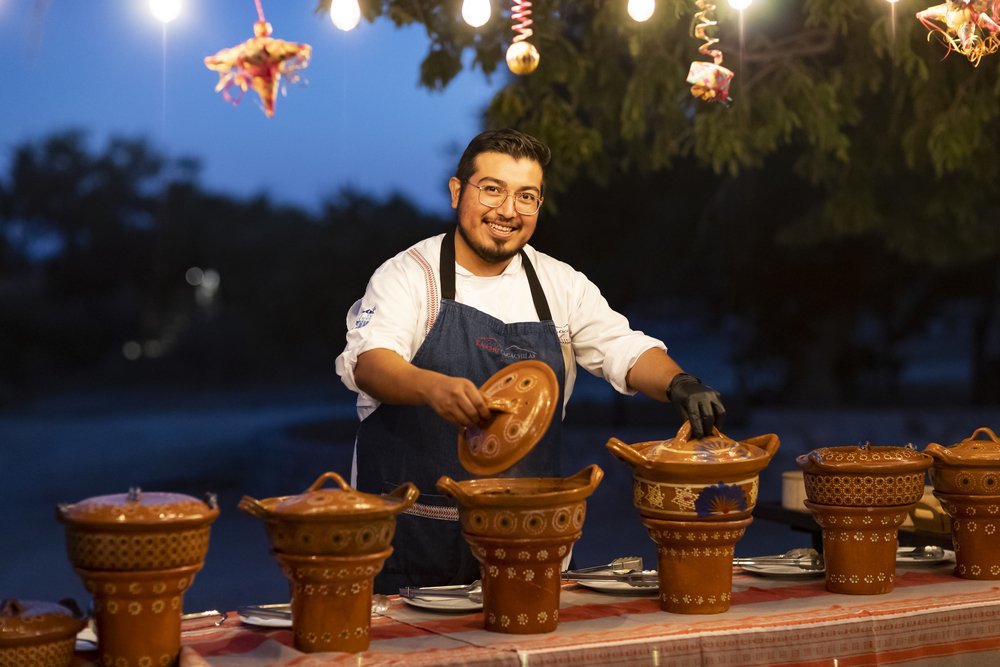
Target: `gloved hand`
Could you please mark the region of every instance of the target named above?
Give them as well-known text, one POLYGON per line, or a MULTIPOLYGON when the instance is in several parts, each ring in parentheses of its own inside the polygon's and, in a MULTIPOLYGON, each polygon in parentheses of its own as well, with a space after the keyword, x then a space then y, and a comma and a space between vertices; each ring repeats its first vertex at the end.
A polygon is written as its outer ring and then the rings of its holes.
POLYGON ((676 406, 681 418, 690 422, 692 438, 699 439, 711 434, 713 427, 721 427, 725 416, 725 409, 720 399, 719 393, 710 387, 702 383, 700 379, 685 373, 679 373, 672 380, 667 390, 668 399, 676 406))

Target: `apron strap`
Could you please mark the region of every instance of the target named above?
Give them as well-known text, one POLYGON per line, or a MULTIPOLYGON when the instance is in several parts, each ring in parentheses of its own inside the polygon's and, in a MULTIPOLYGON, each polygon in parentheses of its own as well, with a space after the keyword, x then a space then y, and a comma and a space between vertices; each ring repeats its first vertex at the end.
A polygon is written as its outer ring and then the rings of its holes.
MULTIPOLYGON (((440 256, 439 271, 441 286, 442 299, 454 300, 456 292, 455 271, 455 249, 454 242, 455 230, 451 229, 443 238, 440 256)), ((551 321, 552 317, 545 295, 533 266, 522 248, 519 252, 529 286, 533 302, 539 321, 551 321)))

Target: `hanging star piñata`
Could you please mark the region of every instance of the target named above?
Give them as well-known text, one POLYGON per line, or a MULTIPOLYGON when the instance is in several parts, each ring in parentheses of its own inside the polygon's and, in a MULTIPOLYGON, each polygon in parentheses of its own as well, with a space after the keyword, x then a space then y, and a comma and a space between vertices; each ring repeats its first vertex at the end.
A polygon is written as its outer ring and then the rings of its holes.
POLYGON ((237 105, 247 89, 252 88, 260 96, 266 115, 273 118, 275 107, 275 100, 283 75, 286 83, 298 83, 302 78, 298 71, 307 67, 311 53, 311 45, 289 42, 271 37, 272 25, 265 20, 260 0, 255 0, 259 19, 254 25, 254 37, 236 46, 223 49, 203 60, 207 68, 219 72, 220 77, 215 92, 221 92, 226 100, 237 105), (235 86, 240 91, 234 95, 231 91, 235 86))

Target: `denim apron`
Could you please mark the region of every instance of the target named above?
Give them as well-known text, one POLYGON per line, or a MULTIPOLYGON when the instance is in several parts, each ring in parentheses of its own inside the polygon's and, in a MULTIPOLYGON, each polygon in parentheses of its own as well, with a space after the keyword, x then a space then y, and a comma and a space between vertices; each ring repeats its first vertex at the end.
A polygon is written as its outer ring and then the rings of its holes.
MULTIPOLYGON (((375 591, 394 595, 402 586, 432 586, 468 583, 481 577, 479 567, 461 533, 456 503, 436 489, 435 483, 443 474, 460 481, 474 477, 460 465, 457 454, 458 427, 438 416, 430 406, 380 404, 360 425, 357 438, 357 489, 372 493, 384 493, 409 480, 421 490, 415 507, 398 516, 393 545, 394 551, 375 580, 375 591)), ((439 314, 411 362, 417 367, 468 379, 478 387, 507 365, 528 358, 544 361, 554 370, 559 386, 558 406, 562 405, 565 379, 563 353, 546 300, 534 270, 523 250, 520 254, 540 322, 505 323, 481 311, 455 301, 454 229, 443 238, 439 271, 442 297, 439 314)), ((499 477, 552 477, 560 475, 559 444, 561 422, 559 410, 541 441, 520 461, 499 477)))

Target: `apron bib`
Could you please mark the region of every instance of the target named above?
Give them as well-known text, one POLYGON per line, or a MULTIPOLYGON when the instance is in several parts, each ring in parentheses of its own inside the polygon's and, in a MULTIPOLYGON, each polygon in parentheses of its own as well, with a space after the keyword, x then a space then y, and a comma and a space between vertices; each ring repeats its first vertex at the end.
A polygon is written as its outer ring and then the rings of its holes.
MULTIPOLYGON (((435 484, 443 474, 460 481, 474 477, 460 465, 457 453, 458 427, 441 418, 428 406, 382 404, 360 423, 357 439, 357 489, 372 493, 386 493, 409 480, 421 490, 419 500, 409 511, 398 516, 392 554, 375 581, 375 591, 395 595, 400 587, 464 584, 480 578, 480 568, 462 535, 455 501, 437 491, 435 484)), ((440 268, 442 299, 438 316, 411 362, 417 367, 468 379, 478 387, 506 365, 525 359, 537 359, 551 366, 559 382, 558 405, 562 406, 565 376, 562 350, 547 303, 532 265, 522 250, 520 254, 540 322, 505 323, 481 311, 455 301, 455 271, 454 230, 445 235, 442 244, 440 268)), ((560 476, 559 443, 561 419, 554 419, 541 441, 523 459, 498 477, 551 477, 560 476)))

